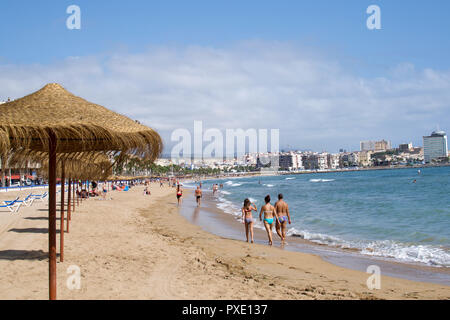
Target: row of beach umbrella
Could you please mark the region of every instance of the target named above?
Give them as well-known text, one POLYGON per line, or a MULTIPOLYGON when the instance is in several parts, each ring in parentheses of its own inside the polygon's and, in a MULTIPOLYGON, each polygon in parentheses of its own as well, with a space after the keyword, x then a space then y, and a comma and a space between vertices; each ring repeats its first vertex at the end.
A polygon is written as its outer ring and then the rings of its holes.
MULTIPOLYGON (((18 164, 22 161, 38 161, 46 171, 49 184, 48 208, 49 264, 49 299, 55 300, 57 296, 56 287, 56 191, 57 177, 61 177, 61 250, 63 250, 64 235, 64 182, 68 177, 68 201, 72 201, 73 209, 75 202, 72 196, 76 193, 71 183, 75 180, 102 180, 111 175, 111 158, 124 159, 130 155, 153 161, 161 154, 163 146, 161 137, 155 130, 127 117, 90 102, 67 91, 60 84, 52 83, 25 97, 0 105, 0 156, 18 164)), ((69 222, 71 213, 69 204, 67 222, 69 222)))

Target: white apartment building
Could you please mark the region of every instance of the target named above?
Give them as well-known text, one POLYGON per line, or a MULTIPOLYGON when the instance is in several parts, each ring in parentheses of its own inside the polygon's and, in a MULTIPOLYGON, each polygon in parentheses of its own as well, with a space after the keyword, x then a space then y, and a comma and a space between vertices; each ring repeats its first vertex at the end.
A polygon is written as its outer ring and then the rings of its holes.
POLYGON ((338 169, 340 167, 339 162, 340 155, 338 154, 328 154, 327 159, 328 157, 328 168, 331 169, 338 169))
POLYGON ((442 158, 448 157, 448 146, 446 133, 443 131, 435 131, 429 136, 423 136, 424 154, 424 159, 425 163, 430 163, 432 160, 442 158))

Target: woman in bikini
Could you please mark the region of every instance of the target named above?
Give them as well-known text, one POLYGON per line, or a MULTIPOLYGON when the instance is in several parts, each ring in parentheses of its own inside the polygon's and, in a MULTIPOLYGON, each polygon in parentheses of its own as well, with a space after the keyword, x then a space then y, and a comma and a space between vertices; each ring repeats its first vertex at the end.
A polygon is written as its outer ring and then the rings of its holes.
POLYGON ((264 224, 269 240, 269 245, 272 245, 272 228, 274 223, 274 219, 278 220, 278 216, 275 207, 270 204, 271 198, 270 200, 270 195, 265 196, 265 204, 261 209, 259 219, 260 217, 260 221, 262 221, 262 215, 264 212, 264 224))
POLYGON ((182 190, 180 185, 178 185, 177 188, 176 196, 177 196, 178 205, 179 207, 182 201, 182 190))
POLYGON ((248 236, 250 230, 251 239, 251 243, 255 242, 254 241, 253 236, 253 222, 252 211, 257 211, 257 209, 255 205, 254 205, 248 198, 244 200, 244 204, 241 210, 242 212, 242 221, 245 225, 245 230, 246 234, 247 242, 249 242, 249 238, 248 236))

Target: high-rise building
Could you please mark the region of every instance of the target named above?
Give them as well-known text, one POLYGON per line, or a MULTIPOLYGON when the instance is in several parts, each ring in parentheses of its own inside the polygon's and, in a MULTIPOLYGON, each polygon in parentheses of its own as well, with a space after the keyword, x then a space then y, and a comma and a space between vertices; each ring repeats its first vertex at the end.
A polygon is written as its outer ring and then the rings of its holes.
POLYGON ((389 141, 382 140, 380 141, 375 142, 375 151, 385 151, 391 149, 391 142, 389 141))
POLYGON ((446 133, 443 131, 435 131, 429 136, 423 136, 424 154, 424 159, 425 163, 429 163, 433 160, 437 160, 441 158, 448 158, 448 146, 446 133))
POLYGON ((375 141, 361 141, 360 144, 360 151, 374 151, 375 149, 375 141))
POLYGON ((391 143, 390 141, 382 140, 380 141, 361 141, 360 144, 360 151, 377 151, 377 152, 381 151, 385 151, 391 149, 391 143))

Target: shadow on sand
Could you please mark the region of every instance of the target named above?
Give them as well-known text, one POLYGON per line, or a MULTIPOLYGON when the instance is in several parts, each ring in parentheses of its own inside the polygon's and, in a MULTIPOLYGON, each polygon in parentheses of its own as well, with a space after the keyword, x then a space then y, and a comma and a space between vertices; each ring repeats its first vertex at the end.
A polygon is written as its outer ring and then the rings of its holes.
MULTIPOLYGON (((24 228, 22 229, 14 228, 9 230, 8 231, 8 232, 25 233, 37 233, 48 234, 48 228, 24 228)), ((56 233, 59 233, 59 231, 57 228, 56 233)))
MULTIPOLYGON (((11 260, 9 261, 18 260, 44 260, 48 259, 48 252, 45 252, 41 250, 2 250, 4 251, 0 251, 0 260, 11 260)), ((56 255, 59 256, 59 254, 56 255)))

